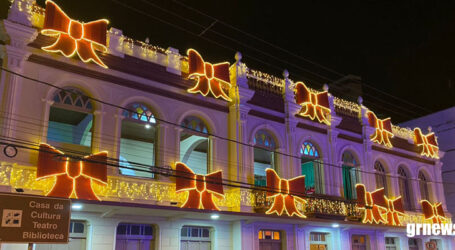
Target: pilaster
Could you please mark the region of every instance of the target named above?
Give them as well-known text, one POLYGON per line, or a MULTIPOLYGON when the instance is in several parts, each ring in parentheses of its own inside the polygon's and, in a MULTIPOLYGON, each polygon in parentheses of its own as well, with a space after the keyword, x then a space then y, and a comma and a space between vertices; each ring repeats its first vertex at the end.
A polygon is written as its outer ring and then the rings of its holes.
MULTIPOLYGON (((337 155, 337 151, 338 137, 339 131, 336 127, 342 122, 342 118, 336 114, 335 110, 334 101, 333 102, 334 97, 329 93, 328 97, 329 101, 330 111, 330 125, 327 129, 327 143, 329 151, 328 153, 328 163, 333 166, 324 166, 325 180, 330 180, 325 182, 326 194, 331 195, 340 196, 340 188, 336 188, 343 186, 341 175, 342 177, 342 169, 334 166, 339 166, 339 160, 337 155)), ((328 91, 329 89, 327 84, 324 84, 323 91, 328 91)))
POLYGON ((293 82, 289 78, 289 74, 288 70, 284 70, 283 73, 284 78, 282 92, 284 101, 285 109, 285 122, 286 126, 287 142, 285 152, 291 156, 282 155, 282 169, 287 169, 286 173, 283 173, 285 178, 290 178, 295 176, 300 175, 300 160, 297 156, 298 151, 295 147, 299 147, 298 142, 296 137, 297 133, 296 129, 298 122, 296 116, 301 109, 300 105, 296 103, 295 99, 294 86, 293 82))
POLYGON ((364 152, 363 157, 363 165, 360 167, 365 171, 361 176, 361 182, 365 184, 367 189, 370 190, 375 189, 376 185, 374 175, 370 174, 364 174, 365 173, 373 172, 373 164, 372 160, 373 156, 372 147, 375 142, 372 142, 370 136, 375 133, 375 128, 371 127, 368 121, 367 115, 368 109, 363 105, 363 101, 362 97, 358 97, 358 102, 361 107, 361 114, 360 119, 362 127, 363 149, 364 152))
POLYGON ((0 82, 0 109, 4 114, 2 118, 0 124, 1 125, 0 134, 6 136, 11 137, 15 136, 14 130, 15 124, 14 120, 16 112, 14 102, 20 100, 21 84, 23 80, 19 74, 24 73, 24 63, 32 53, 28 51, 27 44, 35 39, 38 33, 36 29, 31 27, 31 21, 29 10, 33 1, 25 0, 17 0, 13 2, 7 19, 3 21, 6 32, 9 38, 8 43, 5 47, 3 64, 2 66, 11 72, 2 71, 0 82))
POLYGON ((242 55, 239 51, 235 55, 236 62, 230 67, 230 78, 232 86, 229 92, 229 95, 232 100, 229 104, 229 126, 228 133, 231 140, 229 143, 229 162, 230 160, 229 176, 236 176, 236 180, 241 181, 247 181, 247 176, 249 176, 250 162, 250 157, 252 157, 249 153, 251 147, 248 146, 249 141, 247 133, 247 119, 250 108, 247 103, 251 99, 254 94, 254 90, 249 89, 246 75, 247 69, 246 65, 241 62, 242 55))

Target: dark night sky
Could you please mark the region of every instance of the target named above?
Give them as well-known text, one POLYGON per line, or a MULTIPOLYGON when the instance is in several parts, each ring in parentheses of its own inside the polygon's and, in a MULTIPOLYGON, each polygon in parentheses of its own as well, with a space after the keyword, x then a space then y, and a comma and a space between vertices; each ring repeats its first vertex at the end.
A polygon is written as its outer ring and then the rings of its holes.
MULTIPOLYGON (((183 53, 189 48, 195 48, 209 61, 234 61, 234 51, 241 51, 244 56, 243 61, 250 67, 280 76, 283 69, 287 67, 293 80, 306 80, 309 85, 319 89, 321 83, 333 81, 348 73, 362 76, 364 103, 370 108, 388 116, 396 123, 453 106, 455 98, 455 1, 414 0, 410 1, 369 0, 359 1, 300 1, 293 3, 282 1, 226 1, 152 0, 101 0, 83 1, 55 0, 72 18, 87 21, 103 18, 109 19, 111 26, 121 29, 125 35, 140 40, 150 37, 150 43, 166 48, 170 46, 177 48, 183 53), (232 28, 228 24, 277 46, 271 46, 232 28), (201 36, 197 36, 215 20, 211 16, 220 20, 201 36), (381 93, 377 88, 400 98, 398 100, 381 93), (334 71, 314 65, 308 61, 316 62, 334 71), (284 52, 278 46, 290 52, 284 52)), ((10 1, 1 0, 3 8, 10 1)), ((39 0, 39 4, 44 7, 44 0, 39 0)))

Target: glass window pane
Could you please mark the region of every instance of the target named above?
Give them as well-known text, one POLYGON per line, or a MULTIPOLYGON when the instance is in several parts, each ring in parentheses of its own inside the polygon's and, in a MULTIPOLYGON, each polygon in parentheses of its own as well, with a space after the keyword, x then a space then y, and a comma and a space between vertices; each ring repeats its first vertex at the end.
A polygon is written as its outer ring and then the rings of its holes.
POLYGON ((209 229, 205 228, 202 230, 202 237, 208 238, 210 234, 209 229))
POLYGON ((183 227, 181 231, 181 236, 183 237, 187 237, 188 235, 188 228, 187 227, 183 227))
POLYGON ((126 235, 127 233, 127 226, 123 224, 119 224, 117 228, 117 234, 122 235, 126 235))
POLYGON ((153 227, 151 226, 145 226, 144 229, 144 235, 153 235, 153 227))
POLYGON ((131 228, 131 233, 129 234, 134 235, 140 235, 140 226, 138 225, 132 225, 131 228))
POLYGON ((73 233, 84 233, 84 224, 80 222, 75 222, 73 226, 73 233))
POLYGON ((199 237, 199 228, 191 228, 191 237, 199 237))

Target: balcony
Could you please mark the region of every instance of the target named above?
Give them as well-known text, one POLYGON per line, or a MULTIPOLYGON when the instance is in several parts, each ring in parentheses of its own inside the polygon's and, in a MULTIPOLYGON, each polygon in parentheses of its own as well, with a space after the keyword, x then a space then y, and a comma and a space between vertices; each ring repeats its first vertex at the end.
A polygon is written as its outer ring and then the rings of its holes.
MULTIPOLYGON (((176 193, 173 177, 166 177, 158 179, 153 179, 124 176, 108 176, 108 181, 107 185, 93 184, 94 192, 104 201, 109 201, 135 203, 165 206, 181 206, 186 199, 186 192, 176 193)), ((297 202, 297 209, 310 218, 318 218, 322 219, 355 221, 360 222, 364 211, 357 209, 355 200, 346 200, 340 197, 317 195, 307 195, 305 204, 297 202)), ((36 167, 24 166, 4 162, 0 162, 0 191, 5 192, 11 192, 17 188, 22 188, 27 194, 43 195, 50 191, 53 186, 55 181, 55 177, 48 178, 41 180, 36 180, 36 167)), ((216 205, 220 207, 222 211, 264 213, 272 206, 273 199, 266 198, 266 188, 255 190, 236 188, 225 188, 225 199, 214 199, 216 205)), ((401 218, 402 223, 423 223, 425 222, 421 212, 406 211, 406 215, 401 218)), ((449 218, 452 216, 447 214, 449 218)))
MULTIPOLYGON (((309 195, 305 198, 306 204, 297 203, 297 208, 308 217, 316 218, 331 219, 342 220, 347 219, 353 221, 360 221, 362 214, 356 207, 356 200, 346 200, 340 197, 319 195, 309 195)), ((266 190, 253 190, 252 193, 255 196, 253 210, 257 213, 263 213, 269 209, 274 199, 266 199, 266 190)))

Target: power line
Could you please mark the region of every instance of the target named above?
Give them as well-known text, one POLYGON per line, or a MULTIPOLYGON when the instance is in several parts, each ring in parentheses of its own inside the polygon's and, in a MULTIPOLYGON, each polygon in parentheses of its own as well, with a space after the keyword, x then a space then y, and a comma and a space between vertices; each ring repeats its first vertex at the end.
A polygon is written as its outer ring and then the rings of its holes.
MULTIPOLYGON (((316 158, 305 158, 306 161, 312 162, 325 166, 335 167, 336 168, 343 169, 346 167, 324 162, 316 158)), ((360 173, 377 175, 379 173, 375 172, 372 172, 356 168, 355 167, 355 171, 360 173)), ((79 151, 64 149, 64 151, 65 151, 79 155, 83 155, 87 153, 79 151)), ((138 165, 144 167, 155 167, 147 164, 132 162, 132 164, 138 165)), ((29 141, 24 140, 21 142, 29 144, 30 145, 38 146, 40 144, 38 143, 31 142, 29 141)), ((388 176, 391 178, 400 178, 402 177, 396 176, 388 176)), ((296 156, 292 156, 299 159, 300 160, 302 160, 302 157, 296 156)), ((407 178, 409 179, 407 180, 417 180, 418 182, 418 179, 407 178)), ((25 131, 16 130, 19 132, 23 132, 25 131)), ((39 135, 37 134, 31 134, 37 136, 39 135)), ((280 154, 280 152, 276 152, 276 154, 280 154)), ((119 160, 121 162, 125 162, 125 161, 119 160)), ((4 137, 5 138, 3 139, 8 138, 10 137, 4 137)), ((127 162, 131 163, 130 161, 126 161, 127 162)), ((20 142, 18 141, 16 140, 16 142, 20 142)), ((250 165, 250 169, 252 168, 250 165)), ((360 165, 356 166, 359 167, 360 165)), ((269 151, 272 152, 274 151, 269 151)), ((116 158, 111 158, 114 159, 116 158)), ((436 183, 438 182, 433 182, 436 183)))
MULTIPOLYGON (((272 47, 288 54, 297 58, 305 61, 323 69, 342 77, 346 75, 335 70, 322 65, 302 56, 298 54, 271 43, 252 34, 244 31, 236 27, 218 19, 203 12, 185 4, 177 0, 172 0, 173 2, 185 7, 191 10, 214 20, 221 24, 222 24, 236 31, 255 39, 268 45, 272 47)), ((391 97, 395 99, 422 109, 428 112, 432 112, 428 108, 421 106, 390 94, 384 91, 374 87, 368 84, 364 81, 362 81, 362 84, 369 88, 373 89, 391 97)), ((140 0, 143 1, 145 0, 140 0)))
MULTIPOLYGON (((247 143, 242 142, 209 133, 205 133, 206 136, 210 136, 230 142, 249 147, 253 148, 260 149, 287 157, 301 159, 301 157, 290 154, 285 153, 272 150, 255 145, 251 145, 247 143)), ((26 76, 22 74, 0 67, 3 70, 12 74, 17 75, 26 79, 32 81, 39 83, 61 90, 78 95, 82 94, 60 87, 56 86, 53 84, 26 76)), ((91 100, 110 106, 115 107, 115 108, 138 114, 135 110, 131 110, 121 106, 104 101, 88 96, 84 94, 83 96, 91 100)), ((155 117, 155 120, 177 127, 179 127, 193 132, 200 133, 200 132, 194 129, 188 128, 178 124, 155 117)), ((319 162, 320 163, 328 165, 333 165, 339 167, 336 165, 327 163, 319 162)), ((318 160, 312 160, 316 162, 318 160)))
MULTIPOLYGON (((120 2, 116 0, 110 0, 129 9, 168 25, 197 37, 201 38, 207 41, 215 44, 231 51, 236 51, 235 49, 225 45, 223 45, 211 39, 201 36, 198 34, 190 31, 178 25, 169 22, 145 12, 126 4, 120 2)), ((210 30, 212 32, 224 38, 232 41, 248 48, 256 51, 269 57, 282 62, 290 65, 297 68, 310 74, 315 75, 328 81, 334 81, 334 80, 318 74, 286 61, 276 57, 266 52, 257 49, 232 38, 221 33, 210 30)), ((395 106, 391 109, 385 108, 382 106, 371 103, 370 106, 379 107, 390 112, 394 113, 398 115, 405 116, 409 118, 414 118, 414 116, 402 114, 406 112, 421 116, 421 114, 416 112, 412 109, 406 109, 399 106, 395 106), (399 112, 394 109, 399 109, 403 112, 399 112)), ((167 13, 170 13, 186 21, 198 26, 198 27, 205 28, 205 26, 176 14, 173 12, 163 8, 151 3, 144 0, 141 1, 153 6, 167 13)), ((275 68, 282 70, 279 68, 274 65, 254 57, 245 56, 256 61, 275 68)), ((364 95, 369 97, 373 99, 386 105, 390 105, 390 103, 383 100, 375 96, 364 93, 364 95)), ((297 77, 302 78, 306 78, 308 77, 303 77, 296 75, 297 77)), ((354 98, 358 98, 355 95, 354 98)))

